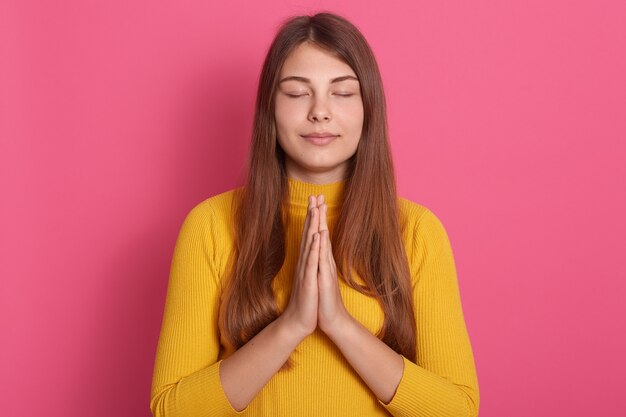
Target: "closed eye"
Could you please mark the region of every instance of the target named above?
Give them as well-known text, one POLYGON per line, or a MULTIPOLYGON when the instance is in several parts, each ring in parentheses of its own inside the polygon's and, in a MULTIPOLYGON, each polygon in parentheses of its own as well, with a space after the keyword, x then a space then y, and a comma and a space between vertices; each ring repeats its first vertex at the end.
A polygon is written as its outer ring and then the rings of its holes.
MULTIPOLYGON (((302 97, 307 95, 309 94, 299 94, 301 95, 285 93, 285 95, 289 97, 294 98, 302 97)), ((350 97, 355 95, 356 94, 350 93, 342 94, 336 93, 335 95, 342 97, 350 97)))

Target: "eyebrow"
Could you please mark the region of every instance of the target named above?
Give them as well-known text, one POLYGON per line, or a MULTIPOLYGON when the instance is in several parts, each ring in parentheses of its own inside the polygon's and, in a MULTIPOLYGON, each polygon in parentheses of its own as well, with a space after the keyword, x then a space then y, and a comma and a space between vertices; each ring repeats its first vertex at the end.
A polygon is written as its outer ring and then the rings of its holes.
MULTIPOLYGON (((279 84, 285 81, 293 80, 298 81, 304 82, 310 84, 311 80, 307 78, 300 76, 287 76, 279 81, 279 84)), ((356 77, 349 75, 345 75, 343 76, 337 77, 330 80, 330 83, 334 83, 346 80, 354 80, 358 82, 359 81, 356 77)))

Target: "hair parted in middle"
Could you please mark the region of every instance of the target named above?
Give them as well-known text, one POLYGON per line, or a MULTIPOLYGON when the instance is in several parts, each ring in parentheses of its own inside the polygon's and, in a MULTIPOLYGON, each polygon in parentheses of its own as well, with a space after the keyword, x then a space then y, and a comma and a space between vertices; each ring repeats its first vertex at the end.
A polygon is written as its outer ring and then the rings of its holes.
MULTIPOLYGON (((258 85, 250 151, 247 163, 246 184, 235 192, 235 247, 231 255, 223 302, 220 307, 220 326, 224 340, 235 350, 241 347, 280 315, 272 289, 272 282, 284 263, 285 255, 286 205, 290 199, 284 152, 277 141, 274 110, 274 103, 280 71, 288 55, 300 44, 308 42, 338 57, 353 69, 359 79, 364 113, 362 132, 356 152, 350 159, 340 213, 331 238, 338 276, 354 289, 378 300, 385 315, 383 326, 376 336, 395 351, 411 360, 416 361, 416 327, 409 267, 402 237, 405 222, 399 209, 392 159, 388 139, 386 103, 381 76, 372 50, 359 30, 345 18, 331 12, 323 12, 310 16, 295 16, 283 21, 266 55, 258 85), (366 283, 362 287, 353 278, 354 272, 366 283)), ((290 357, 281 369, 289 369, 294 365, 290 357)))

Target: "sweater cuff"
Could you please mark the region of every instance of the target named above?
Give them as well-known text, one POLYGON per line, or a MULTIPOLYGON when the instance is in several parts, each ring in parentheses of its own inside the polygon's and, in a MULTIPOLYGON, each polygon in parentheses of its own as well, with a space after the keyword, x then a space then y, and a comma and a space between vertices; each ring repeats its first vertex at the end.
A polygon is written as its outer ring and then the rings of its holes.
POLYGON ((232 416, 238 416, 244 414, 247 408, 239 412, 235 410, 229 401, 223 389, 219 374, 219 370, 222 360, 221 360, 197 372, 192 374, 180 381, 178 391, 180 403, 185 405, 186 412, 180 415, 232 416))
POLYGON ((421 367, 402 356, 404 363, 403 374, 395 393, 390 402, 386 404, 379 399, 380 404, 395 417, 431 417, 435 415, 466 415, 467 411, 464 407, 464 400, 454 387, 450 387, 451 383, 440 376, 421 367))

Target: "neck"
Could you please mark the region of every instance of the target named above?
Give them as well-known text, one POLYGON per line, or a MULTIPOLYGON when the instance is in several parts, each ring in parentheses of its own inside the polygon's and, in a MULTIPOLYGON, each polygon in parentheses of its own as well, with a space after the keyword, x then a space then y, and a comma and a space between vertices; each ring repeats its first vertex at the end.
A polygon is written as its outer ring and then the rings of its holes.
POLYGON ((304 169, 293 161, 290 157, 286 157, 285 162, 285 169, 288 177, 304 182, 314 184, 327 184, 341 181, 346 178, 349 161, 347 160, 332 168, 322 171, 317 172, 304 169))
POLYGON ((308 207, 308 198, 310 195, 317 196, 323 193, 325 203, 329 208, 340 207, 342 202, 345 183, 345 179, 337 181, 321 184, 308 182, 290 177, 288 177, 290 200, 290 204, 301 207, 308 207))

